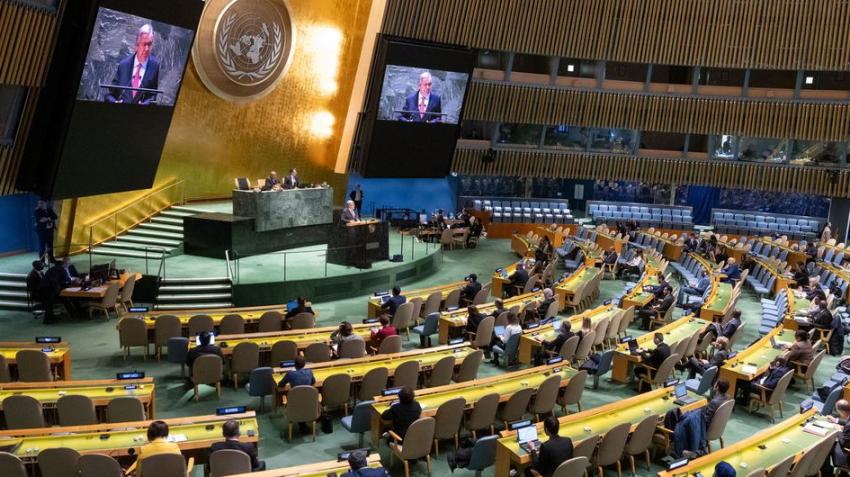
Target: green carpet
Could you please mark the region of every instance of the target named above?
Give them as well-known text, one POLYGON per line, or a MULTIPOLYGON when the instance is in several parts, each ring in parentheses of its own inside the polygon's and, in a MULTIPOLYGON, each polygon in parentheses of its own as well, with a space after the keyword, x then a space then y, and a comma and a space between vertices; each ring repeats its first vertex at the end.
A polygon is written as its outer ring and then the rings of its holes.
MULTIPOLYGON (((257 400, 249 397, 244 389, 234 391, 232 386, 224 385, 222 399, 217 401, 213 387, 202 387, 202 399, 198 404, 191 400, 191 388, 185 386, 178 367, 164 362, 143 361, 138 350, 125 362, 117 345, 116 319, 106 322, 101 319, 75 321, 46 326, 26 313, 0 312, 0 340, 28 340, 37 335, 59 335, 72 345, 74 379, 111 378, 116 371, 136 369, 145 371, 157 379, 157 417, 178 417, 213 413, 217 407, 239 404, 257 405, 257 400)), ((290 444, 280 437, 286 426, 284 415, 267 413, 259 416, 261 430, 260 455, 270 468, 290 466, 333 459, 342 448, 350 448, 356 445, 358 436, 348 434, 339 424, 339 415, 335 416, 334 433, 320 436, 315 442, 297 437, 290 444)), ((441 270, 406 287, 410 289, 430 286, 457 280, 472 272, 488 278, 494 269, 516 260, 508 240, 484 240, 477 249, 447 251, 441 270)), ((344 319, 358 320, 365 316, 366 304, 364 297, 313 304, 320 313, 320 325, 332 325, 344 319)), ((770 425, 767 417, 759 414, 749 416, 745 410, 736 408, 725 435, 727 445, 754 434, 770 425)), ((608 383, 603 377, 598 391, 585 389, 583 400, 584 409, 616 401, 636 394, 629 386, 608 383)), ((739 348, 756 339, 761 309, 756 296, 746 288, 738 304, 748 325, 744 338, 739 342, 739 348)), ((800 402, 809 395, 799 382, 786 393, 785 417, 794 414, 800 402)), ((597 304, 622 292, 624 283, 620 281, 603 281, 597 304)), ((440 458, 434 461, 433 476, 450 474, 445 458, 450 443, 444 443, 440 458)), ((832 374, 837 358, 827 357, 819 369, 816 384, 821 383, 832 374)), ((503 372, 488 363, 482 366, 480 376, 490 376, 503 372)), ((654 475, 662 468, 655 464, 650 472, 640 467, 638 473, 645 476, 654 475)), ((425 475, 425 464, 413 465, 414 475, 425 475)), ((393 476, 403 475, 403 468, 399 463, 390 470, 393 476)), ((388 465, 388 449, 383 445, 379 451, 388 465)), ((419 342, 414 339, 405 346, 413 349, 419 342)), ((455 474, 462 476, 474 474, 459 469, 455 474)), ((24 264, 32 257, 15 257, 24 264)), ((493 475, 492 467, 485 475, 493 475)))

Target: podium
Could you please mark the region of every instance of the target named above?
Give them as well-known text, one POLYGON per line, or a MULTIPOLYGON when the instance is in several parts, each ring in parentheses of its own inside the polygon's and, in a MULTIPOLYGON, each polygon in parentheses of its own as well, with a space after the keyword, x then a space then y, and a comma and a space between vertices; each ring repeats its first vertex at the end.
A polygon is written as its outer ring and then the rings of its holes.
POLYGON ((376 261, 387 260, 389 256, 388 236, 389 232, 389 223, 377 220, 369 220, 357 222, 351 222, 347 224, 339 223, 338 229, 328 234, 328 241, 327 262, 347 266, 352 266, 363 269, 371 268, 372 263, 376 261))

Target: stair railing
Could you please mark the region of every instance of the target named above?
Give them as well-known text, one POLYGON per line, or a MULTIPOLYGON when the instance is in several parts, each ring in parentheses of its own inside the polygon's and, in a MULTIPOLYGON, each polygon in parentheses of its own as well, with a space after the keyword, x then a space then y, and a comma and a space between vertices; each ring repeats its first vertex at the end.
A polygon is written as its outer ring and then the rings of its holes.
POLYGON ((240 272, 239 271, 239 255, 237 251, 229 249, 225 251, 226 277, 230 280, 231 284, 238 284, 240 272))
MULTIPOLYGON (((154 215, 171 206, 185 203, 185 180, 174 181, 152 190, 130 203, 95 220, 86 225, 88 229, 88 247, 89 251, 94 246, 117 237, 118 235, 147 220, 154 215)), ((76 251, 78 252, 85 251, 85 248, 76 251)))

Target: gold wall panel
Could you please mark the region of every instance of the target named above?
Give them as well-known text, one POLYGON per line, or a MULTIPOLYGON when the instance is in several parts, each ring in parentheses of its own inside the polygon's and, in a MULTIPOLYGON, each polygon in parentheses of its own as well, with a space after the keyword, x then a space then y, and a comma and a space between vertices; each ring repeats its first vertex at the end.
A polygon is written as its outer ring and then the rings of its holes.
POLYGON ((469 46, 476 48, 575 58, 626 62, 768 69, 847 70, 850 66, 850 3, 845 0, 389 0, 382 31, 393 35, 469 46))
POLYGON ((706 134, 726 134, 822 141, 848 141, 850 137, 850 105, 846 102, 810 102, 791 100, 764 100, 693 97, 581 90, 480 81, 473 81, 470 86, 464 118, 470 120, 550 125, 561 124, 594 127, 611 127, 649 131, 706 134))
MULTIPOLYGON (((303 181, 315 183, 327 182, 335 188, 335 203, 341 204, 346 193, 347 175, 333 173, 342 128, 372 0, 289 0, 296 30, 296 46, 292 63, 285 77, 271 93, 256 102, 240 104, 225 101, 206 89, 198 77, 193 64, 188 65, 157 174, 154 187, 179 179, 186 179, 186 199, 229 198, 236 176, 248 176, 252 181, 266 176, 271 169, 282 174, 291 167, 297 168, 303 181)), ((78 199, 74 237, 82 237, 82 226, 133 201, 147 190, 78 199)))
POLYGON ((795 192, 837 197, 850 197, 850 171, 750 163, 626 156, 617 156, 605 154, 498 149, 494 162, 487 164, 480 161, 485 149, 458 146, 454 155, 452 171, 460 174, 583 179, 590 180, 620 180, 658 183, 689 184, 744 189, 755 189, 782 192, 795 192))

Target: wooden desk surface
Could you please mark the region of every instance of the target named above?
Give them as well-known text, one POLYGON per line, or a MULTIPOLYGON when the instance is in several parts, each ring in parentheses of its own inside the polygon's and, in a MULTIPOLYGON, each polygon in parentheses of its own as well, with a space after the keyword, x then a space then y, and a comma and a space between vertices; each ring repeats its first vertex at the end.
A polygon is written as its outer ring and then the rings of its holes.
POLYGON ((583 264, 566 279, 556 285, 554 292, 559 301, 561 308, 565 305, 567 298, 574 296, 579 287, 595 279, 598 275, 602 273, 600 269, 594 267, 591 265, 583 264))
POLYGON ((656 268, 649 266, 648 261, 645 272, 639 282, 634 286, 630 292, 623 297, 622 304, 623 309, 633 306, 637 309, 643 308, 651 302, 656 297, 653 293, 645 290, 646 287, 653 286, 658 284, 658 279, 656 275, 656 268))
POLYGON ((560 317, 551 323, 536 328, 523 331, 520 340, 518 355, 518 359, 522 364, 527 364, 531 363, 536 352, 541 346, 541 342, 553 340, 558 335, 562 320, 568 320, 571 324, 571 331, 574 333, 580 330, 583 318, 588 316, 594 326, 604 318, 609 318, 613 316, 617 313, 623 311, 611 304, 598 307, 567 318, 560 317))
MULTIPOLYGON (((269 470, 235 475, 231 477, 326 477, 332 473, 341 475, 350 470, 348 462, 340 462, 336 460, 328 461, 269 470)), ((377 452, 372 452, 367 459, 368 467, 374 468, 381 467, 380 456, 377 452)))
POLYGON ((4 409, 2 403, 8 397, 15 395, 26 395, 38 400, 44 407, 53 407, 62 395, 83 395, 91 398, 96 406, 105 406, 113 399, 120 397, 132 396, 137 398, 149 407, 150 417, 153 418, 153 405, 155 393, 155 386, 153 377, 148 377, 140 380, 94 380, 41 382, 29 383, 25 382, 5 383, 0 383, 0 410, 4 409), (131 390, 125 389, 125 385, 137 387, 131 390))
POLYGON ((491 296, 498 298, 503 297, 503 287, 509 283, 509 278, 516 270, 519 263, 525 263, 525 260, 523 259, 503 267, 501 272, 495 272, 492 274, 491 289, 491 296))
POLYGON ((711 291, 705 302, 701 308, 700 317, 710 322, 714 316, 724 316, 732 302, 733 296, 733 286, 729 283, 721 282, 715 279, 711 291))
MULTIPOLYGON (((448 294, 457 289, 463 288, 468 282, 462 280, 446 284, 409 291, 402 290, 402 295, 409 301, 416 298, 422 299, 423 305, 430 295, 436 292, 440 292, 443 300, 447 298, 448 294)), ((374 317, 380 314, 381 306, 380 297, 372 296, 368 300, 367 312, 369 317, 374 317)))
MULTIPOLYGON (((119 276, 119 279, 110 281, 102 285, 96 287, 92 287, 86 290, 82 290, 80 286, 64 288, 60 293, 60 296, 72 298, 77 298, 96 299, 103 298, 106 294, 108 287, 114 283, 119 283, 119 288, 123 288, 127 280, 129 280, 131 273, 125 272, 119 276)), ((138 272, 133 273, 137 281, 143 275, 138 272)))
POLYGON ((804 413, 793 416, 750 437, 691 461, 687 465, 672 471, 663 471, 658 473, 658 477, 683 477, 700 472, 705 476, 713 475, 716 464, 723 460, 731 465, 738 475, 745 475, 756 469, 772 467, 791 455, 795 455, 797 461, 803 452, 810 450, 825 439, 834 438, 837 431, 823 437, 805 431, 802 425, 810 418, 814 418, 820 425, 832 427, 822 416, 817 415, 814 408, 804 413))
POLYGON ((532 254, 534 251, 533 247, 528 239, 525 234, 513 234, 511 240, 511 250, 516 253, 519 257, 523 258, 532 254))
MULTIPOLYGON (((156 318, 163 315, 170 315, 177 316, 184 326, 188 326, 188 322, 193 316, 200 315, 209 315, 217 326, 225 316, 231 314, 238 314, 247 322, 258 321, 263 314, 269 311, 276 311, 284 315, 286 314, 287 308, 286 304, 277 304, 275 305, 269 305, 250 307, 240 307, 196 309, 186 311, 180 310, 152 311, 141 313, 147 327, 152 330, 155 326, 156 318)), ((126 313, 122 315, 135 316, 141 315, 136 313, 126 313)))
MULTIPOLYGON (((330 334, 338 329, 338 326, 331 326, 298 330, 258 333, 249 333, 233 335, 221 335, 216 337, 216 344, 220 346, 222 353, 226 356, 230 355, 238 344, 245 342, 252 342, 257 344, 261 351, 270 350, 273 345, 280 341, 294 341, 300 350, 314 343, 330 343, 330 334)), ((376 324, 360 324, 352 324, 353 332, 368 341, 371 333, 371 328, 377 326, 376 324)), ((195 348, 196 342, 190 339, 189 348, 195 348)))
MULTIPOLYGON (((439 342, 444 345, 448 342, 451 329, 465 327, 468 319, 468 313, 467 308, 461 308, 450 312, 442 312, 439 321, 439 342)), ((503 300, 503 305, 506 310, 518 305, 523 309, 527 304, 543 299, 543 290, 513 297, 503 300)), ((478 312, 484 315, 490 314, 495 308, 495 302, 485 304, 477 305, 478 312)))
POLYGON ((737 380, 751 381, 766 371, 770 363, 774 358, 783 354, 784 350, 773 348, 770 342, 771 337, 779 344, 789 346, 793 344, 795 331, 787 329, 780 325, 772 330, 752 345, 741 351, 732 359, 726 361, 719 371, 720 378, 725 379, 730 383, 729 395, 734 396, 737 380))
POLYGON ((71 352, 70 345, 65 342, 50 344, 42 344, 31 342, 0 342, 0 354, 6 359, 8 366, 17 366, 16 355, 18 351, 25 350, 33 350, 45 352, 48 356, 52 365, 58 368, 60 376, 65 380, 72 380, 71 367, 71 352), (43 350, 51 348, 51 351, 46 352, 43 350))
MULTIPOLYGON (((139 421, 135 422, 81 426, 72 426, 0 431, 0 449, 8 448, 7 451, 29 462, 34 461, 41 450, 52 448, 66 447, 74 449, 82 454, 95 453, 103 453, 117 458, 129 455, 128 449, 132 449, 137 453, 139 448, 147 443, 146 430, 152 421, 139 421)), ((183 452, 209 448, 212 443, 223 441, 222 426, 225 421, 232 419, 239 421, 242 435, 239 440, 243 442, 256 443, 259 439, 259 429, 255 413, 251 411, 246 413, 223 416, 210 415, 168 419, 162 419, 169 424, 171 436, 186 439, 177 443, 183 452)))
MULTIPOLYGON (((632 430, 649 415, 656 415, 660 421, 669 410, 679 407, 684 412, 706 406, 705 398, 689 393, 694 397, 699 398, 696 402, 683 406, 676 404, 672 398, 674 387, 658 389, 577 413, 570 414, 559 418, 560 424, 559 435, 571 438, 575 445, 589 437, 600 436, 621 423, 628 422, 632 425, 632 430)), ((496 476, 507 476, 510 465, 524 466, 530 463, 530 457, 517 443, 515 431, 503 431, 497 442, 495 470, 496 476)), ((537 423, 539 440, 544 443, 548 439, 542 429, 543 423, 537 423)))
MULTIPOLYGON (((665 342, 669 347, 678 342, 704 330, 710 322, 692 316, 686 315, 662 327, 635 338, 640 349, 647 350, 656 349, 653 341, 655 333, 663 333, 665 342)), ((642 357, 638 355, 632 355, 629 351, 628 344, 623 343, 617 347, 613 357, 612 379, 619 382, 626 382, 629 374, 629 367, 633 364, 642 362, 642 357)))

